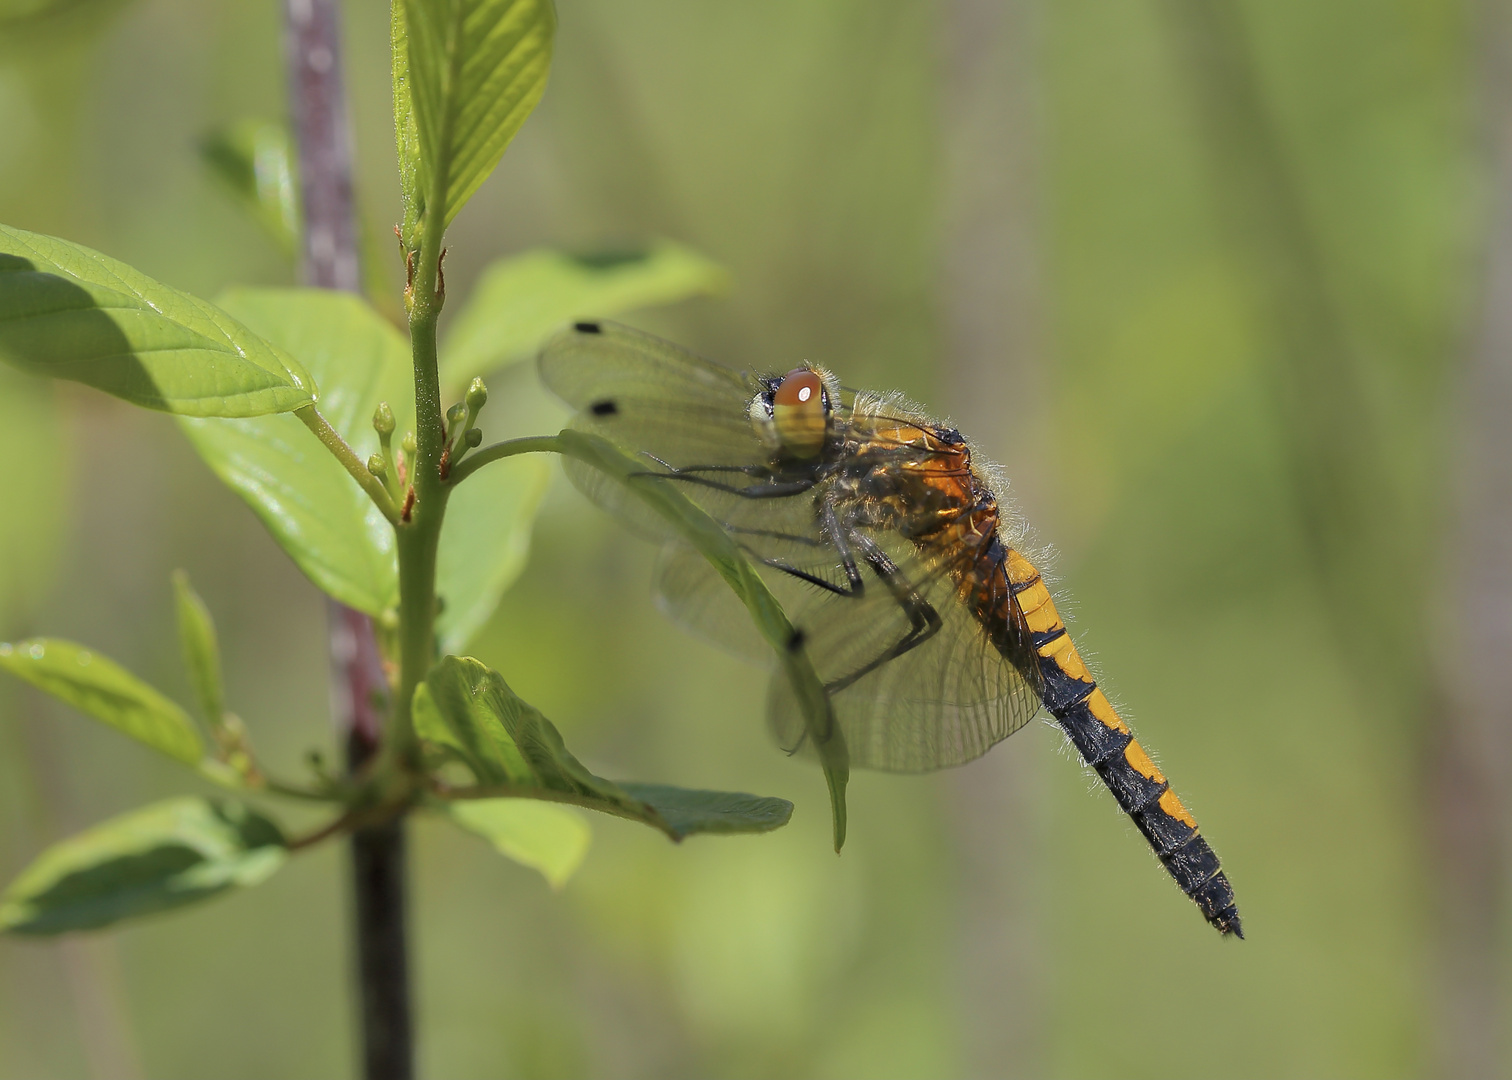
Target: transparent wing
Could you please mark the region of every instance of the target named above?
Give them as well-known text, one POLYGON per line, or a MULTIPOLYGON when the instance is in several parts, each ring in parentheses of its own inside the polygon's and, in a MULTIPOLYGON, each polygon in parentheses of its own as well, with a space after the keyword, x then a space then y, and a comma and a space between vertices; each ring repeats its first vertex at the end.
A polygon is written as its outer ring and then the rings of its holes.
MULTIPOLYGON (((766 455, 746 415, 749 402, 759 388, 754 380, 651 335, 611 322, 577 323, 548 341, 537 362, 544 384, 577 411, 571 427, 601 436, 645 460, 648 471, 663 472, 669 466, 703 465, 736 471, 710 473, 711 478, 740 479, 744 468, 760 466, 766 455)), ((648 538, 666 540, 674 538, 666 524, 618 482, 569 458, 563 463, 570 480, 591 499, 648 538)), ((685 484, 683 492, 702 504, 702 498, 685 484)))
MULTIPOLYGON (((673 541, 662 548, 656 569, 654 590, 659 608, 685 631, 743 660, 770 669, 775 662, 772 648, 756 627, 748 611, 728 585, 699 552, 685 544, 673 541)), ((785 573, 767 572, 762 576, 785 612, 797 611, 810 602, 815 587, 785 573)))
POLYGON ((572 426, 602 436, 632 452, 649 454, 675 467, 691 464, 746 466, 761 464, 767 456, 747 417, 747 406, 760 386, 746 377, 651 335, 610 322, 579 323, 553 337, 539 356, 539 371, 544 384, 579 412, 572 426))
MULTIPOLYGON (((888 657, 917 630, 919 620, 869 567, 863 568, 864 588, 859 596, 840 595, 770 568, 763 575, 803 635, 804 645, 821 678, 832 687, 832 701, 853 765, 893 771, 917 772, 966 763, 1028 722, 1039 709, 1039 693, 1001 653, 959 595, 954 580, 942 566, 928 566, 906 541, 875 538, 912 591, 939 618, 939 626, 914 647, 888 657)), ((658 603, 687 631, 745 660, 771 668, 774 657, 740 602, 701 556, 683 544, 669 544, 663 551, 657 574, 658 603)), ((808 750, 804 719, 782 670, 775 671, 769 688, 768 719, 778 743, 789 751, 808 750)), ((835 574, 843 579, 838 552, 831 550, 835 574)), ((1024 638, 1020 655, 1029 660, 1029 643, 1024 638)), ((1002 635, 1011 642, 1016 628, 1006 627, 1002 635)))
MULTIPOLYGON (((820 676, 831 689, 832 703, 853 764, 890 771, 917 772, 968 763, 1029 721, 1039 709, 1039 695, 1022 672, 999 651, 967 604, 961 602, 955 581, 944 566, 926 564, 906 540, 879 535, 875 539, 898 570, 909 604, 868 571, 865 590, 859 598, 818 592, 793 621, 803 631, 805 646, 820 676), (920 629, 919 608, 913 601, 922 601, 938 620, 938 627, 920 629), (912 634, 919 642, 899 652, 912 634)), ((779 670, 769 687, 768 720, 780 744, 791 751, 806 748, 803 719, 786 679, 779 670)), ((1002 636, 1012 642, 1020 628, 1005 627, 1002 636)), ((1019 653, 1029 659, 1026 639, 1019 653)))

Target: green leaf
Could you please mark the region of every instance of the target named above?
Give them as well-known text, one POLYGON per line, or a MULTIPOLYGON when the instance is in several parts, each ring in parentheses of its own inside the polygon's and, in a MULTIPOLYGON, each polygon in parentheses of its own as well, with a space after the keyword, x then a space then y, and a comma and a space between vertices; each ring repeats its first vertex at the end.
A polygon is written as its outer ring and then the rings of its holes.
POLYGON ((499 675, 475 659, 447 656, 434 667, 416 693, 412 711, 417 735, 441 752, 467 766, 481 787, 501 795, 560 801, 647 823, 677 841, 695 832, 767 832, 786 823, 793 807, 784 800, 726 793, 687 791, 655 785, 640 785, 636 791, 593 775, 568 751, 555 727, 537 710, 517 697, 499 675))
POLYGON ((285 252, 291 255, 298 250, 300 222, 294 148, 287 128, 282 124, 254 118, 247 118, 212 131, 199 144, 200 157, 212 174, 222 181, 236 198, 265 228, 285 252))
POLYGON ((144 407, 190 416, 246 417, 293 410, 315 401, 316 384, 300 364, 209 303, 154 281, 124 264, 77 244, 0 225, 0 359, 34 374, 78 381, 144 407))
POLYGON ((724 290, 729 278, 723 268, 689 249, 669 242, 658 242, 644 251, 581 257, 543 248, 493 262, 485 271, 447 335, 441 351, 442 385, 460 387, 470 378, 535 353, 550 333, 575 318, 608 316, 724 290))
MULTIPOLYGON (((183 420, 180 424, 210 468, 250 506, 293 560, 320 589, 348 606, 375 616, 397 603, 397 568, 393 529, 363 490, 295 416, 272 416, 241 420, 183 420)), ((402 335, 361 300, 348 294, 320 289, 236 289, 222 295, 219 301, 239 318, 304 362, 325 387, 320 411, 363 460, 379 449, 371 418, 380 401, 390 401, 402 431, 412 425, 413 403, 408 346, 402 335)))
POLYGON ((533 799, 503 798, 499 799, 458 800, 446 804, 446 813, 456 824, 485 838, 503 855, 540 872, 554 889, 560 889, 581 864, 591 842, 591 829, 588 823, 572 809, 533 799))
POLYGON ((524 456, 516 461, 496 463, 456 487, 449 500, 438 556, 437 593, 446 602, 436 623, 442 653, 459 653, 491 616, 504 593, 526 565, 532 528, 552 473, 548 461, 524 456))
POLYGON ((198 766, 202 756, 202 742, 191 720, 182 708, 117 664, 75 643, 54 639, 31 639, 13 643, 0 643, 0 667, 54 697, 183 763, 198 766))
POLYGON ((173 574, 178 629, 184 665, 205 720, 213 726, 220 723, 225 712, 222 672, 216 632, 208 609, 190 584, 187 575, 181 569, 173 574))
POLYGON ((678 788, 670 786, 629 782, 620 782, 620 788, 634 797, 654 807, 674 832, 683 835, 698 833, 736 833, 773 830, 787 824, 793 807, 784 800, 737 793, 678 788))
POLYGON ((551 0, 399 0, 391 6, 396 128, 405 202, 404 241, 417 247, 416 227, 422 216, 444 229, 492 170, 543 93, 550 66, 556 17, 551 0), (427 199, 435 199, 440 205, 426 206, 427 199))
POLYGON ((629 488, 653 511, 675 529, 681 538, 701 553, 744 604, 758 629, 777 655, 805 715, 810 741, 820 757, 831 799, 834 844, 837 851, 843 846, 846 830, 845 790, 849 773, 848 753, 825 689, 801 645, 795 646, 795 631, 778 601, 727 531, 673 486, 647 473, 642 465, 599 436, 566 429, 555 440, 561 452, 580 460, 629 488))
POLYGON ((0 931, 34 936, 105 927, 118 921, 203 901, 234 887, 256 885, 272 874, 288 856, 284 838, 277 824, 239 803, 186 796, 158 803, 111 819, 45 850, 12 884, 0 899, 0 931))

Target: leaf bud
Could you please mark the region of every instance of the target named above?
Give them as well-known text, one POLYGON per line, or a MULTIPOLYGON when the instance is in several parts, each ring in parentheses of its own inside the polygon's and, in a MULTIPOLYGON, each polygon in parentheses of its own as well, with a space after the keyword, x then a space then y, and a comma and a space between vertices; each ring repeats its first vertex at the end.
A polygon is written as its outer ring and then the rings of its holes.
POLYGON ((473 427, 467 430, 464 434, 464 443, 467 448, 476 448, 481 444, 483 436, 481 429, 473 427))
POLYGON ((466 394, 466 404, 472 415, 476 416, 486 403, 488 398, 488 390, 481 377, 474 377, 470 384, 466 394))
POLYGON ((389 402, 385 401, 378 405, 373 417, 373 427, 380 436, 385 439, 392 435, 396 427, 396 420, 389 402))
POLYGON ((382 479, 386 477, 388 470, 388 466, 387 462, 381 454, 374 454, 367 460, 367 468, 370 473, 377 478, 382 479))
POLYGON ((407 432, 404 436, 401 445, 406 457, 412 460, 417 453, 418 445, 414 432, 407 432))

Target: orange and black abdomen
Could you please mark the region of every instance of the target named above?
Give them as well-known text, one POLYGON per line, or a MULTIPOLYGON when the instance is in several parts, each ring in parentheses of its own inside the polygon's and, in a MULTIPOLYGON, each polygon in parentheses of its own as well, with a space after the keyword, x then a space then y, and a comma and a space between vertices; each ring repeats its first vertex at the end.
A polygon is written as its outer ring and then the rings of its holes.
POLYGON ((1173 878, 1221 933, 1243 936, 1231 886, 1221 870, 1218 857, 1198 831, 1197 824, 1088 672, 1057 612, 1038 570, 1017 551, 1007 550, 1002 565, 1013 601, 1030 639, 1039 676, 1041 699, 1087 762, 1096 770, 1124 811, 1131 816, 1173 878))

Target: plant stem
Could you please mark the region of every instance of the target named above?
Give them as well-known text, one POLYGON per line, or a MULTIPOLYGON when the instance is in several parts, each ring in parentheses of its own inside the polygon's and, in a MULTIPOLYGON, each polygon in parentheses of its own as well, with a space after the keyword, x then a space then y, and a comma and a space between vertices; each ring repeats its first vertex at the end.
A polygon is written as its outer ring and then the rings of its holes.
POLYGON ((561 444, 558 436, 533 436, 504 441, 472 451, 466 459, 452 468, 448 481, 453 485, 459 483, 478 469, 492 461, 531 452, 561 452, 561 444))
POLYGON ((308 405, 295 411, 295 415, 316 435, 371 498, 390 523, 398 523, 399 509, 382 481, 371 473, 341 436, 318 411, 314 405, 308 405))
MULTIPOLYGON (((291 117, 299 156, 303 218, 302 275, 307 284, 356 292, 360 288, 353 195, 351 142, 346 112, 339 31, 341 14, 336 0, 285 0, 285 35, 291 117)), ((351 857, 356 955, 361 1007, 362 1070, 368 1080, 408 1080, 414 1073, 414 1057, 406 940, 404 819, 402 815, 352 834, 351 857)), ((380 731, 374 696, 388 691, 371 620, 331 600, 329 607, 335 719, 350 773, 365 772, 379 748, 380 731)), ((382 509, 385 503, 369 488, 366 479, 338 452, 337 456, 382 509)))

